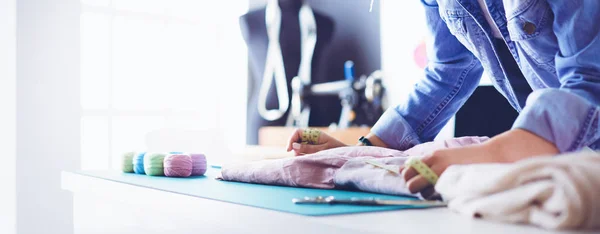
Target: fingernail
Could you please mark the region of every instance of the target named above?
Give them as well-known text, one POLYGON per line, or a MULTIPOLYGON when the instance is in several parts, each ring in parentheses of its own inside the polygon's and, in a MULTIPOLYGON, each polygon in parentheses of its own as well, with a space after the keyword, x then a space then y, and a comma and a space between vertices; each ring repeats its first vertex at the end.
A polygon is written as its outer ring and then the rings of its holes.
POLYGON ((301 144, 297 143, 293 143, 292 146, 293 149, 299 150, 301 146, 301 144))

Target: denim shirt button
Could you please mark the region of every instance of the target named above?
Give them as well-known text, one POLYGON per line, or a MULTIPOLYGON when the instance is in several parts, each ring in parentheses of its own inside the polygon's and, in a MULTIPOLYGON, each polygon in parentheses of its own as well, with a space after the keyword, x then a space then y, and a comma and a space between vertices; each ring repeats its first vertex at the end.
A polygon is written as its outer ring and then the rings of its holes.
POLYGON ((523 25, 523 29, 526 33, 530 35, 534 33, 536 29, 536 27, 533 23, 529 22, 525 22, 523 25))

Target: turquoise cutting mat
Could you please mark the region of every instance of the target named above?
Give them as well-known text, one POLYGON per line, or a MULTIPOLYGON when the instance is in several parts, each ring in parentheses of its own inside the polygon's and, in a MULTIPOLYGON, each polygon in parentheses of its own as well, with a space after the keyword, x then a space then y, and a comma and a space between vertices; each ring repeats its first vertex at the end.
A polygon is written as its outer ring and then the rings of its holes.
POLYGON ((423 208, 419 206, 368 206, 308 204, 298 205, 291 202, 293 198, 320 196, 334 196, 338 198, 361 197, 374 197, 382 199, 399 199, 414 200, 418 198, 408 196, 404 197, 352 191, 317 189, 276 186, 220 181, 214 179, 220 170, 210 168, 204 176, 183 178, 156 177, 127 173, 122 173, 118 171, 83 171, 77 172, 80 174, 123 183, 191 196, 250 206, 302 215, 319 216, 393 210, 423 208))

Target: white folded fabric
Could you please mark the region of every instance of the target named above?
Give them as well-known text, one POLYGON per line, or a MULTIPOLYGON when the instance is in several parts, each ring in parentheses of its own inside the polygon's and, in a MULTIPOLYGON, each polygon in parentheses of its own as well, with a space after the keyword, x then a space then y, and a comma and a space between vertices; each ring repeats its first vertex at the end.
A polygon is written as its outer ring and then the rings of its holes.
POLYGON ((510 164, 485 164, 455 165, 448 168, 439 179, 435 188, 449 204, 449 208, 462 214, 474 217, 507 222, 532 224, 551 229, 591 229, 600 228, 600 152, 585 151, 572 153, 548 157, 537 157, 510 164))

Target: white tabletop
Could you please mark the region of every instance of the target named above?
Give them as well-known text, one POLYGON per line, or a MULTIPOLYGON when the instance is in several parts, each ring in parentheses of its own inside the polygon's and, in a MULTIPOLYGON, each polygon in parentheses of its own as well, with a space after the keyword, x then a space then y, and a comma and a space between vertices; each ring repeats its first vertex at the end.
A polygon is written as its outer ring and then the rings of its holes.
POLYGON ((420 234, 435 233, 486 233, 490 234, 521 233, 587 233, 585 232, 553 232, 530 226, 491 222, 458 215, 445 208, 417 210, 405 210, 313 217, 281 212, 167 192, 102 179, 69 172, 62 172, 62 188, 74 193, 76 202, 85 207, 79 211, 76 204, 75 219, 84 226, 99 222, 108 230, 114 230, 106 226, 115 225, 151 226, 155 229, 159 228, 163 231, 177 231, 177 233, 189 233, 201 231, 205 233, 292 233, 408 233, 420 234), (108 211, 112 212, 105 216, 99 215, 106 206, 102 201, 111 202, 118 205, 108 211), (87 217, 87 213, 93 213, 94 220, 85 221, 83 217, 78 220, 78 215, 87 217), (123 216, 115 221, 99 220, 108 217, 118 217, 119 213, 123 216), (126 210, 120 213, 114 211, 119 208, 126 210), (141 208, 147 208, 155 211, 141 211, 141 208), (134 214, 137 219, 125 218, 134 214))

